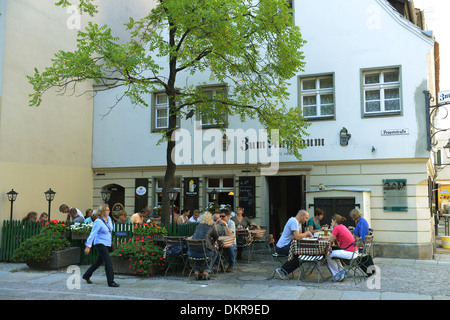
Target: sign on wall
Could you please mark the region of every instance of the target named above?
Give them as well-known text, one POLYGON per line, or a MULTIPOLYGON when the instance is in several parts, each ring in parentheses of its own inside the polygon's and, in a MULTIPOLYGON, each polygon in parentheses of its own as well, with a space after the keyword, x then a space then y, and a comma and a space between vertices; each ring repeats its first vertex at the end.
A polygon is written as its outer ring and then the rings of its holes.
POLYGON ((388 211, 407 212, 408 205, 407 204, 407 196, 406 179, 383 179, 384 211, 388 211))

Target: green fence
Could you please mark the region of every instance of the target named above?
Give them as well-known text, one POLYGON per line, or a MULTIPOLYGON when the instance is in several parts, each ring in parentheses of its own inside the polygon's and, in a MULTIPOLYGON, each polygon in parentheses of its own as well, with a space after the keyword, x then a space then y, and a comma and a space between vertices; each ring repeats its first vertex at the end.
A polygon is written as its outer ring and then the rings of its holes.
MULTIPOLYGON (((40 233, 44 223, 25 221, 5 220, 3 222, 0 247, 0 261, 10 262, 15 249, 17 249, 24 240, 40 233)), ((114 229, 112 233, 112 243, 123 243, 131 240, 133 236, 134 225, 130 223, 126 224, 114 223, 114 229)), ((198 224, 196 223, 186 223, 188 224, 176 225, 169 225, 167 228, 169 236, 191 236, 195 231, 198 224)), ((76 240, 70 239, 71 246, 79 246, 81 249, 81 264, 92 264, 98 256, 96 250, 91 250, 91 253, 87 256, 84 254, 85 240, 76 240)))

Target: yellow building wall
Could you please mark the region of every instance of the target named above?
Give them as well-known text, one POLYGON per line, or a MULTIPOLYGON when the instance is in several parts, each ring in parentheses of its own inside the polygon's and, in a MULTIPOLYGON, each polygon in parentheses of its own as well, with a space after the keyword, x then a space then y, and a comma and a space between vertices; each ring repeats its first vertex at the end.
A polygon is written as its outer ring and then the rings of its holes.
POLYGON ((40 70, 49 65, 55 53, 59 50, 74 50, 76 46, 76 35, 78 30, 69 28, 67 22, 73 14, 62 8, 55 6, 53 1, 18 0, 7 0, 6 11, 2 13, 6 21, 3 68, 3 84, 0 108, 0 220, 9 219, 10 213, 10 205, 6 193, 13 188, 19 193, 17 200, 14 204, 14 219, 21 219, 30 211, 44 212, 49 209, 43 193, 50 187, 57 193, 52 208, 52 218, 64 219, 64 215, 57 215, 60 204, 66 203, 83 211, 92 205, 93 182, 91 165, 93 100, 90 94, 78 96, 92 88, 91 84, 78 85, 75 92, 68 90, 64 96, 58 95, 55 89, 44 94, 42 106, 29 108, 28 95, 33 91, 25 76, 34 74, 34 66, 40 70))

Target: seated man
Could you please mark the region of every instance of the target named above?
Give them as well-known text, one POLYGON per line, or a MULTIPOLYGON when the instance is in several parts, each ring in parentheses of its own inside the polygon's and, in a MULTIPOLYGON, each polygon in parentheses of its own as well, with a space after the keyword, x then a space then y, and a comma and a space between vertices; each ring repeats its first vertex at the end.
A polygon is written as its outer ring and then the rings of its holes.
MULTIPOLYGON (((227 236, 236 237, 235 227, 235 223, 230 219, 230 212, 225 209, 220 210, 220 215, 216 222, 216 228, 219 236, 227 236)), ((231 272, 236 262, 235 255, 236 243, 236 239, 234 239, 234 243, 232 247, 225 248, 224 251, 228 258, 229 264, 226 272, 231 272)))
MULTIPOLYGON (((281 255, 288 255, 291 243, 293 239, 299 240, 305 238, 314 236, 310 231, 306 231, 305 233, 301 233, 302 228, 302 224, 306 223, 309 217, 309 213, 305 210, 299 210, 296 216, 289 219, 284 227, 283 232, 275 247, 276 252, 281 255)), ((297 258, 283 264, 280 268, 276 268, 276 272, 281 279, 287 279, 287 275, 292 272, 299 267, 299 262, 297 258)))
POLYGON ((149 214, 149 210, 148 212, 147 208, 143 208, 140 212, 133 214, 130 218, 130 219, 132 223, 143 223, 146 221, 149 214))

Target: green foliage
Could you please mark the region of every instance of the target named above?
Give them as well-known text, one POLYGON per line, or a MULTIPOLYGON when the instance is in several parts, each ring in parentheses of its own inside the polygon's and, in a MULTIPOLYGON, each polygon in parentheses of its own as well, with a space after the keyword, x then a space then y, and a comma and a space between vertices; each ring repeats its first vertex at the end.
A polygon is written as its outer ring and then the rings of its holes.
POLYGON ((15 250, 13 255, 12 260, 18 262, 25 262, 31 260, 42 262, 49 261, 51 258, 51 252, 61 250, 65 247, 69 247, 70 243, 65 239, 61 238, 59 233, 51 232, 49 233, 42 233, 32 237, 28 239, 21 243, 20 247, 15 250))
POLYGON ((133 233, 136 235, 167 235, 167 231, 165 227, 161 227, 157 224, 153 223, 146 224, 148 223, 137 223, 139 224, 135 224, 133 233))
POLYGON ((65 223, 61 221, 59 222, 56 220, 50 220, 52 221, 47 221, 44 226, 41 230, 42 233, 56 232, 56 233, 60 234, 66 231, 69 231, 69 226, 65 224, 65 223))
POLYGON ((154 272, 162 271, 165 267, 166 261, 163 256, 164 253, 162 249, 151 241, 147 241, 143 238, 136 238, 135 241, 132 241, 118 245, 111 255, 125 259, 130 261, 130 265, 136 275, 145 276, 150 276, 154 272))
MULTIPOLYGON (((37 106, 42 102, 42 94, 51 88, 59 88, 64 92, 70 85, 89 80, 115 87, 124 86, 124 94, 135 104, 148 106, 146 95, 156 91, 164 91, 168 95, 170 113, 169 128, 162 132, 162 139, 170 139, 171 132, 176 129, 176 119, 193 110, 219 123, 223 121, 223 113, 239 116, 242 122, 248 119, 257 119, 268 131, 270 137, 271 129, 278 129, 280 142, 300 159, 301 142, 308 126, 298 107, 286 106, 290 81, 304 66, 304 57, 301 48, 304 44, 299 26, 294 26, 292 12, 286 0, 167 0, 161 1, 143 19, 135 20, 131 17, 126 25, 130 33, 129 39, 118 39, 113 36, 110 28, 89 22, 85 30, 78 33, 77 48, 74 52, 58 51, 51 66, 42 71, 35 69, 34 75, 27 78, 34 88, 30 98, 30 105, 37 106), (208 83, 227 84, 227 95, 207 96, 202 87, 208 83), (203 72, 205 79, 204 83, 181 86, 176 80, 182 76, 183 85, 187 76, 203 72)), ((79 5, 82 12, 93 14, 97 11, 91 0, 82 0, 79 5)), ((71 5, 68 0, 60 0, 55 4, 63 6, 71 5)))

